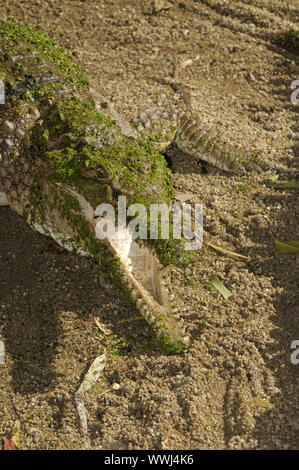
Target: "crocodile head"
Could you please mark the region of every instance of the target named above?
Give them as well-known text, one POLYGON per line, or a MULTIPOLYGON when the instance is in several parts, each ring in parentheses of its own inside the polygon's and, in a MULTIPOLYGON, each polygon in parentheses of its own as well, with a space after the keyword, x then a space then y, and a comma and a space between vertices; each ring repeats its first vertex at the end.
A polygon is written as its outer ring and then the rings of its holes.
POLYGON ((1 22, 0 33, 1 54, 0 63, 5 85, 8 91, 6 104, 1 106, 1 142, 0 183, 3 187, 11 207, 24 216, 34 229, 53 238, 61 245, 78 253, 92 256, 135 304, 137 308, 156 331, 162 345, 169 352, 180 352, 188 342, 184 330, 173 315, 167 288, 163 280, 163 269, 157 255, 157 243, 136 242, 127 226, 116 224, 115 237, 100 237, 98 209, 103 204, 109 204, 118 215, 118 201, 120 196, 126 197, 126 207, 138 204, 148 209, 154 203, 170 204, 173 194, 171 174, 164 159, 148 138, 138 138, 137 134, 103 97, 88 88, 87 82, 58 46, 46 36, 15 22, 9 23, 1 22))

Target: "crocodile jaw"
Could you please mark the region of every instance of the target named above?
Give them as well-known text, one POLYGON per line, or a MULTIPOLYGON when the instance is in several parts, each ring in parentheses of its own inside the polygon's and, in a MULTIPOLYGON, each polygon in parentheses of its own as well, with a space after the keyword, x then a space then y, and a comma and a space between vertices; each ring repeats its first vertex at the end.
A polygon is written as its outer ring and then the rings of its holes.
MULTIPOLYGON (((68 186, 59 184, 63 190, 67 192, 75 198, 79 203, 81 212, 90 228, 94 233, 96 238, 100 240, 109 250, 120 264, 121 277, 123 282, 130 294, 130 298, 135 304, 137 309, 154 329, 159 337, 168 342, 176 348, 182 349, 189 344, 189 339, 184 329, 171 314, 172 309, 168 291, 166 284, 163 279, 163 269, 154 252, 147 247, 144 243, 137 243, 128 229, 122 226, 116 227, 114 237, 103 240, 103 234, 99 228, 98 220, 95 216, 95 213, 90 204, 76 189, 68 186)), ((51 236, 55 239, 55 233, 51 232, 51 236)), ((67 243, 64 248, 68 249, 67 243)), ((79 254, 86 254, 84 251, 79 254)))

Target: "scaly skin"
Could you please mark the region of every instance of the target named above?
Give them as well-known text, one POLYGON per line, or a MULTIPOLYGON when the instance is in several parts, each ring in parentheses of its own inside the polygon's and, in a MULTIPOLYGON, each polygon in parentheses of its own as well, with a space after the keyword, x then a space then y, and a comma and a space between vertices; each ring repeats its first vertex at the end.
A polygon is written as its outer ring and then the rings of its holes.
POLYGON ((162 346, 168 352, 180 352, 189 342, 184 330, 172 313, 168 293, 162 278, 163 271, 154 250, 150 250, 145 244, 141 248, 135 247, 143 264, 141 268, 134 265, 134 259, 123 251, 122 247, 107 240, 101 242, 95 235, 95 209, 101 202, 108 202, 116 207, 118 195, 126 195, 128 204, 143 203, 147 207, 152 203, 170 203, 173 195, 171 175, 163 157, 148 140, 139 138, 135 131, 119 116, 105 99, 90 89, 87 80, 62 49, 45 35, 18 23, 0 21, 0 73, 5 85, 6 102, 0 106, 0 193, 4 202, 4 193, 11 208, 23 216, 34 229, 53 238, 68 249, 92 256, 111 276, 113 281, 124 291, 155 330, 162 346))
MULTIPOLYGON (((135 267, 133 258, 123 251, 123 247, 108 241, 99 241, 95 232, 95 209, 101 202, 108 202, 116 207, 118 195, 126 195, 128 204, 141 203, 148 207, 152 203, 170 203, 173 196, 171 175, 164 159, 149 138, 142 136, 124 120, 105 99, 90 88, 87 80, 63 49, 45 35, 14 21, 6 22, 0 20, 0 77, 5 83, 6 103, 0 106, 0 203, 6 201, 16 211, 36 230, 50 236, 67 249, 92 256, 111 276, 115 283, 121 287, 146 319, 155 329, 162 345, 169 352, 179 352, 189 343, 183 327, 171 313, 171 304, 163 279, 163 269, 158 259, 159 247, 168 250, 181 260, 190 255, 177 240, 159 245, 159 240, 149 245, 135 246, 143 267, 135 267)), ((169 140, 173 134, 174 141, 181 150, 215 165, 226 171, 238 171, 240 167, 231 153, 218 139, 207 131, 201 131, 197 123, 181 113, 179 123, 168 121, 168 127, 162 130, 169 140)))

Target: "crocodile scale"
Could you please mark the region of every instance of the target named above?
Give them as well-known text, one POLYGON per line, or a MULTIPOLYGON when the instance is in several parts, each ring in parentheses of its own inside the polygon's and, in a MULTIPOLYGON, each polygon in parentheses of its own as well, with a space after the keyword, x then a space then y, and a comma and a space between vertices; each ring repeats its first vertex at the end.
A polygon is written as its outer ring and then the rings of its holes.
MULTIPOLYGON (((105 98, 90 88, 87 80, 65 51, 46 35, 14 21, 0 21, 0 77, 5 87, 5 103, 0 104, 0 205, 8 204, 14 210, 25 218, 32 228, 55 239, 60 245, 84 255, 90 255, 109 273, 113 280, 127 295, 144 317, 155 330, 161 344, 167 352, 178 352, 188 345, 188 337, 182 324, 172 312, 171 300, 166 286, 164 269, 158 258, 155 243, 151 245, 133 241, 127 232, 125 242, 114 240, 98 240, 96 228, 96 209, 102 202, 108 202, 115 206, 119 196, 126 196, 129 203, 142 203, 148 206, 152 203, 171 203, 173 192, 170 172, 163 156, 151 142, 122 118, 105 98)), ((191 117, 181 113, 172 140, 183 152, 206 161, 226 171, 239 171, 240 167, 232 156, 232 152, 214 135, 206 129, 202 129, 191 117)))

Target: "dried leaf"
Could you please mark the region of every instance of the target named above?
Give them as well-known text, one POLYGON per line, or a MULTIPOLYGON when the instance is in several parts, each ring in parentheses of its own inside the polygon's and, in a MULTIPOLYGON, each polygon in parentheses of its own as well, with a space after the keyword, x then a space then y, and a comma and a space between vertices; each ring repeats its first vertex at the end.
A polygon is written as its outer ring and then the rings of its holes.
POLYGON ((208 242, 205 243, 214 249, 228 255, 236 256, 241 258, 249 260, 250 258, 246 256, 239 254, 223 248, 219 247, 208 242))
POLYGON ((17 450, 17 449, 14 442, 13 441, 11 432, 8 436, 4 437, 4 450, 17 450))
POLYGON ((76 394, 75 397, 75 402, 80 421, 81 429, 84 436, 85 434, 85 437, 88 433, 87 416, 85 407, 84 402, 83 396, 79 394, 76 394))
POLYGON ((210 280, 210 283, 221 293, 225 300, 226 300, 233 295, 224 285, 220 279, 215 275, 213 275, 210 280))
POLYGON ((95 317, 94 320, 99 329, 106 335, 108 335, 112 334, 112 331, 110 329, 106 328, 104 324, 100 322, 99 321, 98 317, 95 317))
POLYGON ((112 388, 108 388, 110 389, 107 389, 101 392, 98 396, 98 398, 100 398, 112 390, 112 388))
POLYGON ((83 397, 85 392, 89 390, 97 381, 101 373, 105 366, 106 359, 106 355, 105 353, 96 358, 90 367, 83 380, 78 390, 75 395, 75 401, 77 410, 79 415, 82 432, 86 437, 88 431, 86 410, 84 405, 84 401, 83 397))
POLYGON ((247 400, 246 404, 247 403, 249 405, 253 405, 264 408, 270 408, 276 405, 258 397, 254 397, 247 400))
POLYGON ((84 378, 84 379, 79 388, 77 393, 84 393, 90 389, 97 381, 101 373, 105 366, 106 359, 106 355, 105 353, 96 358, 90 367, 84 378))
POLYGON ((20 423, 17 419, 14 424, 10 433, 4 439, 4 450, 21 450, 22 448, 20 442, 20 423))
POLYGON ((180 70, 181 69, 182 69, 189 65, 190 65, 194 62, 193 61, 192 59, 188 59, 184 61, 179 65, 180 70))
POLYGON ((298 180, 294 178, 287 182, 283 183, 275 183, 274 181, 270 181, 268 180, 265 182, 266 186, 276 189, 282 189, 280 190, 291 189, 299 189, 299 182, 298 180))
POLYGON ((274 237, 276 248, 282 253, 290 253, 294 254, 299 253, 299 241, 290 241, 282 242, 278 240, 274 237))
POLYGON ((20 442, 20 422, 17 420, 14 424, 12 432, 12 439, 17 449, 21 450, 22 448, 20 442))
POLYGON ((279 179, 279 175, 277 174, 275 175, 271 177, 270 176, 268 180, 274 182, 278 180, 279 179))

